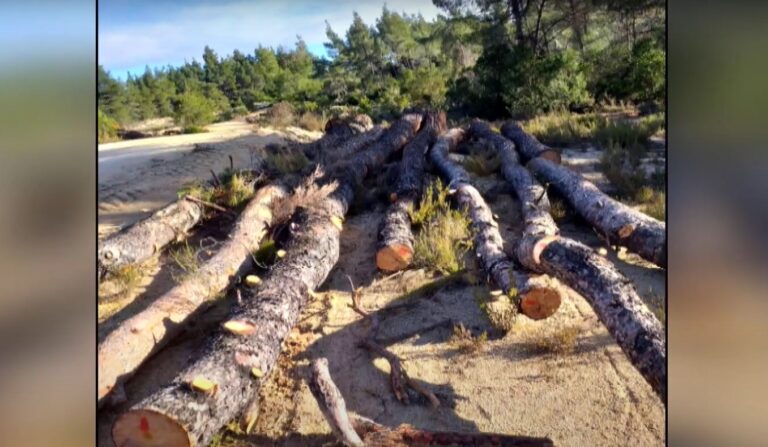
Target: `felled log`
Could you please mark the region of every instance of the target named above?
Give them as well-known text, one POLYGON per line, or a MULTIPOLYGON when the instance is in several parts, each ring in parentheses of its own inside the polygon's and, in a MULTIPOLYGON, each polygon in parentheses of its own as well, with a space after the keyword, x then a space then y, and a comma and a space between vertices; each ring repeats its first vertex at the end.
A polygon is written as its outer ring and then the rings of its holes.
POLYGON ((401 270, 410 265, 413 255, 413 237, 408 209, 414 207, 420 197, 424 174, 425 155, 439 133, 445 130, 445 117, 444 113, 431 112, 424 115, 425 119, 422 128, 413 140, 404 148, 402 159, 399 165, 397 183, 393 191, 394 201, 389 207, 382 222, 379 233, 376 260, 377 267, 383 271, 392 272, 401 270))
POLYGON ((99 276, 103 277, 107 272, 115 272, 126 266, 141 263, 152 256, 170 243, 182 239, 186 233, 202 219, 203 213, 203 206, 199 203, 183 199, 179 199, 158 210, 148 217, 122 230, 116 234, 99 243, 97 258, 99 276))
POLYGON ((538 178, 554 187, 582 217, 600 232, 613 245, 623 246, 650 262, 664 268, 667 264, 666 235, 666 228, 665 224, 610 197, 602 192, 593 184, 575 172, 544 159, 533 159, 526 165, 538 178))
MULTIPOLYGON (((498 148, 504 174, 520 200, 526 228, 514 251, 521 263, 531 270, 552 276, 581 294, 590 304, 600 319, 636 368, 662 399, 666 402, 666 349, 663 326, 643 302, 629 280, 620 273, 611 262, 579 242, 559 236, 559 231, 549 212, 549 203, 546 191, 518 162, 508 145, 498 148)), ((538 159, 531 163, 544 163, 558 167, 548 160, 538 159)))
POLYGON ((543 158, 551 161, 557 164, 561 164, 561 156, 559 152, 541 143, 533 136, 525 132, 519 124, 513 121, 510 121, 501 126, 501 134, 513 141, 522 157, 524 162, 537 158, 543 158))
POLYGON ((338 260, 341 223, 354 197, 355 190, 365 176, 406 144, 419 127, 421 116, 406 115, 392 125, 382 137, 367 150, 358 154, 349 162, 334 168, 325 179, 336 184, 336 189, 328 196, 311 207, 299 209, 295 215, 285 257, 275 265, 259 290, 251 299, 245 299, 235 307, 219 331, 212 335, 207 344, 169 385, 163 387, 118 417, 113 426, 112 435, 116 445, 206 446, 217 430, 230 421, 252 402, 258 388, 276 363, 282 343, 297 321, 310 293, 322 283, 338 260))
POLYGON ((503 250, 503 241, 493 214, 481 195, 471 184, 469 175, 464 168, 448 159, 448 153, 466 136, 462 129, 453 129, 440 136, 429 152, 430 159, 442 177, 449 182, 449 189, 455 192, 458 204, 469 211, 474 237, 474 248, 483 269, 504 294, 512 296, 513 301, 522 313, 533 319, 541 319, 549 317, 559 308, 561 301, 561 290, 556 283, 533 277, 512 263, 503 250))
POLYGON ((247 272, 252 266, 251 253, 258 248, 272 220, 271 204, 288 194, 285 187, 276 183, 260 188, 238 218, 230 236, 214 256, 210 259, 195 273, 157 299, 146 309, 125 321, 106 337, 98 347, 98 396, 99 402, 116 387, 120 386, 145 360, 179 332, 191 314, 210 298, 226 289, 231 279, 247 272))
POLYGON ((344 398, 329 373, 327 358, 319 358, 312 361, 312 372, 309 385, 321 411, 340 442, 348 446, 385 447, 423 446, 438 445, 481 446, 522 446, 533 447, 554 446, 553 442, 548 438, 541 438, 484 433, 437 432, 417 429, 405 423, 392 429, 365 418, 347 413, 344 398))
POLYGON ((311 143, 304 145, 303 149, 307 157, 311 160, 319 160, 322 155, 328 151, 333 152, 333 148, 337 146, 354 135, 359 134, 371 129, 373 125, 371 118, 363 114, 360 114, 343 118, 333 118, 328 121, 325 126, 325 134, 319 139, 311 143))
POLYGON ((327 148, 323 153, 319 154, 317 162, 327 166, 335 162, 348 159, 374 142, 384 133, 384 127, 377 125, 370 129, 358 134, 352 136, 333 147, 327 148))

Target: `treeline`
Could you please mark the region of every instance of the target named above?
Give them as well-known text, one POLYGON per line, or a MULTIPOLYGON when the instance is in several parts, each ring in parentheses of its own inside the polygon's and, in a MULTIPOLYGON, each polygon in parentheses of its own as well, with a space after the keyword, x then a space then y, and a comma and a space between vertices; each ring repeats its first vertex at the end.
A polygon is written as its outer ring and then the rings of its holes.
POLYGON ((258 47, 251 55, 236 51, 223 58, 206 46, 200 63, 195 60, 182 66, 151 70, 122 82, 115 79, 100 66, 98 76, 100 132, 135 121, 172 115, 182 127, 192 127, 255 110, 263 103, 289 101, 300 111, 330 110, 333 106, 352 107, 377 117, 387 117, 411 105, 429 105, 483 117, 528 116, 554 109, 585 110, 606 99, 663 105, 665 86, 665 1, 648 0, 432 0, 444 13, 431 22, 418 15, 398 14, 385 7, 374 25, 364 23, 356 12, 350 27, 342 36, 328 26, 326 47, 331 60, 314 57, 300 38, 293 49, 258 47))

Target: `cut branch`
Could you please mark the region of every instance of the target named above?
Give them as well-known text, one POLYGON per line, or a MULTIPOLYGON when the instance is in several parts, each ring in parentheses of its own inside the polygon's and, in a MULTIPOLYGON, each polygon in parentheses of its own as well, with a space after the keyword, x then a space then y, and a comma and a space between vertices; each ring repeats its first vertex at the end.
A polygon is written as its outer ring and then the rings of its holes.
POLYGON ((257 249, 272 220, 271 204, 287 194, 285 187, 277 183, 261 188, 239 216, 231 235, 216 254, 201 267, 199 271, 161 296, 143 311, 124 322, 108 335, 98 348, 98 398, 100 402, 115 386, 124 382, 146 358, 156 351, 179 332, 189 316, 210 298, 226 289, 232 278, 246 273, 252 266, 251 253, 257 249))
POLYGON ((237 416, 249 403, 276 363, 283 342, 297 321, 310 293, 322 284, 338 259, 340 229, 331 219, 345 215, 354 197, 354 191, 367 174, 404 146, 414 135, 421 121, 421 116, 406 115, 391 126, 377 142, 345 164, 334 168, 324 180, 335 183, 335 191, 311 207, 299 209, 296 213, 285 257, 275 265, 257 293, 232 311, 227 320, 246 321, 259 330, 243 336, 222 329, 213 334, 206 345, 179 374, 173 381, 137 404, 115 421, 112 433, 116 445, 146 446, 155 444, 147 440, 146 433, 154 437, 165 436, 167 446, 207 445, 217 430, 237 416), (195 377, 203 377, 216 384, 216 393, 199 393, 189 388, 188 381, 195 377), (142 418, 146 421, 144 432, 137 422, 142 418))
POLYGON ((561 156, 559 152, 541 143, 533 136, 525 132, 519 124, 513 121, 509 121, 501 127, 501 134, 513 141, 524 162, 537 158, 543 158, 558 164, 561 162, 561 156))
POLYGON ((549 317, 559 308, 561 301, 561 289, 552 281, 535 278, 513 264, 504 252, 503 241, 492 213, 479 192, 470 183, 470 176, 462 167, 454 163, 448 158, 448 154, 464 137, 464 131, 460 129, 453 129, 440 136, 430 152, 430 159, 442 177, 449 182, 449 189, 455 192, 458 203, 469 212, 475 239, 474 247, 481 266, 496 285, 508 296, 513 296, 513 300, 522 313, 533 319, 541 319, 549 317))
POLYGON ((664 268, 667 264, 666 233, 665 224, 610 197, 602 192, 593 184, 577 173, 544 159, 534 159, 526 166, 539 178, 547 182, 558 191, 583 218, 608 238, 611 244, 625 247, 650 262, 664 268))
POLYGON ((410 208, 414 207, 420 196, 424 176, 425 154, 433 143, 437 135, 445 129, 445 113, 428 112, 425 116, 425 121, 422 128, 413 140, 404 148, 402 160, 399 165, 399 178, 393 192, 395 199, 386 212, 379 231, 379 241, 376 256, 376 263, 378 268, 384 271, 391 272, 402 270, 410 265, 413 255, 413 234, 411 228, 411 222, 408 212, 410 208))
POLYGON ((312 374, 309 385, 323 414, 339 440, 347 446, 391 447, 444 445, 522 447, 545 447, 554 445, 550 438, 539 438, 485 433, 437 432, 417 429, 407 424, 403 424, 395 428, 390 428, 363 417, 346 413, 346 404, 328 369, 328 363, 325 357, 312 361, 312 374))

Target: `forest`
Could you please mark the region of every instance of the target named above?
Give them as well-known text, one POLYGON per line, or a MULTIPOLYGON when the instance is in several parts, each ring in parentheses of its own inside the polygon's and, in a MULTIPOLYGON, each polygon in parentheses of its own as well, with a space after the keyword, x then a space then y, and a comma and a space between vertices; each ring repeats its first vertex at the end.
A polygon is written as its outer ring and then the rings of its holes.
POLYGON ((185 131, 193 132, 210 123, 244 115, 268 104, 287 101, 298 114, 319 114, 326 118, 347 110, 367 114, 376 119, 393 119, 403 108, 426 105, 447 110, 450 116, 476 116, 488 119, 525 118, 552 111, 588 112, 607 102, 626 102, 651 111, 664 110, 666 57, 665 2, 656 0, 432 0, 442 12, 434 21, 384 8, 374 24, 365 23, 356 12, 349 28, 341 32, 327 25, 325 45, 329 59, 314 56, 299 36, 293 49, 258 46, 250 53, 235 50, 231 55, 221 55, 205 46, 201 61, 193 60, 179 67, 147 68, 144 73, 118 80, 100 65, 97 80, 99 141, 115 139, 119 129, 131 123, 157 117, 172 117, 185 131))

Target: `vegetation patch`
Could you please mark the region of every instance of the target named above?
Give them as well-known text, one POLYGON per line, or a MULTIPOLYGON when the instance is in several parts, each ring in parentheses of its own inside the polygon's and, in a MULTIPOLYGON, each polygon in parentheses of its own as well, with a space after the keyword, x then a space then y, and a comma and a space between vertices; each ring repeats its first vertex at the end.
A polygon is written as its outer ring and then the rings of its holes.
POLYGON ((295 119, 294 110, 293 106, 288 101, 282 101, 275 104, 265 112, 263 119, 263 124, 276 128, 281 129, 293 124, 295 119))
POLYGON ((219 175, 220 185, 213 185, 197 181, 186 184, 177 192, 178 197, 190 196, 200 200, 231 208, 237 208, 249 200, 254 194, 254 185, 257 180, 252 173, 245 171, 239 171, 233 172, 228 170, 219 175))
POLYGON ((200 259, 198 251, 194 247, 189 245, 189 243, 185 241, 184 243, 169 251, 169 256, 181 272, 172 275, 176 282, 181 282, 185 279, 197 273, 202 263, 200 259))
POLYGON ((469 227, 470 220, 465 211, 451 209, 447 199, 448 191, 439 180, 435 184, 430 185, 423 197, 417 210, 409 210, 409 214, 414 224, 420 227, 415 237, 414 250, 414 265, 444 274, 450 274, 458 272, 464 269, 465 265, 464 257, 472 245, 469 227))
POLYGON ((289 174, 299 172, 309 165, 309 160, 303 151, 299 149, 281 146, 270 146, 267 150, 264 158, 267 166, 281 174, 289 174))
POLYGON ((449 342, 454 347, 461 353, 472 355, 482 352, 486 347, 488 339, 487 332, 483 332, 477 336, 473 336, 470 330, 465 327, 462 323, 453 326, 453 333, 449 342))
POLYGON ((466 170, 478 176, 483 177, 491 175, 497 172, 500 167, 500 160, 496 154, 485 151, 479 153, 471 154, 465 157, 462 164, 466 170))
POLYGON ((654 189, 648 186, 643 186, 637 191, 635 198, 636 203, 642 205, 642 211, 650 216, 663 221, 666 219, 666 196, 665 192, 654 189))
POLYGON ((529 347, 532 352, 538 354, 568 354, 573 353, 577 345, 578 339, 582 331, 582 327, 575 325, 570 325, 557 328, 553 331, 548 332, 540 337, 536 336, 530 336, 529 347))
POLYGON ((323 131, 325 126, 325 120, 323 116, 317 113, 308 111, 302 114, 299 119, 298 122, 299 127, 311 131, 323 131))

